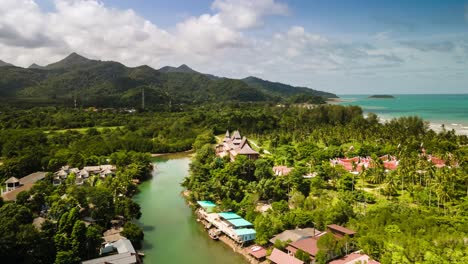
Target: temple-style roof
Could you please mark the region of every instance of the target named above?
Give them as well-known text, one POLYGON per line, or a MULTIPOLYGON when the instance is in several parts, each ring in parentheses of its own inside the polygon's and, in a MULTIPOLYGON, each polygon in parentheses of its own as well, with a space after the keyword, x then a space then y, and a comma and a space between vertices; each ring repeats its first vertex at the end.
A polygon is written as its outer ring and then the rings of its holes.
POLYGON ((227 130, 225 136, 225 138, 230 138, 230 135, 229 130, 227 130))
POLYGON ((237 139, 241 139, 241 136, 239 131, 237 130, 236 129, 233 133, 232 137, 230 137, 234 140, 237 139))
POLYGON ((244 144, 244 145, 238 152, 238 154, 249 155, 258 155, 259 153, 252 149, 249 145, 250 144, 244 144))

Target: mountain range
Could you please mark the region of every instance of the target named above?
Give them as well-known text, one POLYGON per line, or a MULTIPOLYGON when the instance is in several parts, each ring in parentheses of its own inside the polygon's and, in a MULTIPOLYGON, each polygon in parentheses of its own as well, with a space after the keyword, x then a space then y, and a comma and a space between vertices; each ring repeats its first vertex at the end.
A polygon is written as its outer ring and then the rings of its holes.
POLYGON ((184 64, 178 67, 167 66, 157 70, 145 65, 137 67, 128 67, 118 62, 94 60, 86 58, 76 53, 72 53, 64 59, 46 66, 41 66, 34 64, 27 68, 22 68, 0 61, 0 100, 4 102, 22 101, 58 104, 71 104, 76 102, 81 106, 116 107, 137 107, 141 105, 141 98, 144 91, 146 105, 183 104, 194 104, 208 102, 225 102, 230 101, 245 102, 264 101, 281 102, 296 101, 302 97, 301 101, 322 102, 328 98, 337 98, 335 94, 263 80, 255 77, 250 77, 243 79, 231 79, 198 72, 184 64))

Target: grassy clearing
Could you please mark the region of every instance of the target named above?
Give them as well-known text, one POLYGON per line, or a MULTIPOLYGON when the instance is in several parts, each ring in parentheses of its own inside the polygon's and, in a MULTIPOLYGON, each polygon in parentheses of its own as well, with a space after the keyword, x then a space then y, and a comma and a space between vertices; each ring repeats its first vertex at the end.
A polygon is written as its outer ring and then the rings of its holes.
POLYGON ((105 127, 101 127, 97 126, 99 127, 92 127, 76 128, 70 129, 52 130, 47 130, 43 132, 47 134, 52 133, 64 133, 68 131, 75 131, 84 134, 88 129, 93 128, 100 132, 106 129, 114 130, 118 128, 123 128, 123 126, 117 126, 105 127))

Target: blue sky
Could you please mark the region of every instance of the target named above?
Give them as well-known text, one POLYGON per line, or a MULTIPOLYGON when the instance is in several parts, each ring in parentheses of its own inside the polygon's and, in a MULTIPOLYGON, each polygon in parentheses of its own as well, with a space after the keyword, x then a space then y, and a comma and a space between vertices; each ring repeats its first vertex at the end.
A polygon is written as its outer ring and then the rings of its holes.
POLYGON ((89 57, 104 60, 118 60, 130 66, 145 64, 158 68, 167 65, 177 66, 184 63, 199 71, 235 78, 241 78, 251 75, 270 80, 283 82, 341 94, 356 93, 468 93, 468 1, 450 0, 446 1, 320 0, 301 1, 297 0, 196 0, 191 1, 107 0, 5 0, 0 3, 0 59, 22 66, 27 66, 32 63, 48 64, 74 51, 89 57))

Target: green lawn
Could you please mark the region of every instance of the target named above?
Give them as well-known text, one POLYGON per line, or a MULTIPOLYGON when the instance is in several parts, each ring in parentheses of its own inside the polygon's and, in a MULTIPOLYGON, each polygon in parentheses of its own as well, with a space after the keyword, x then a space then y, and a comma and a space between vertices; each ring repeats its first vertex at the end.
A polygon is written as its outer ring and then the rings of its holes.
POLYGON ((115 129, 119 128, 123 128, 123 126, 118 126, 102 127, 98 126, 96 127, 92 127, 76 128, 70 129, 52 130, 47 130, 43 132, 47 134, 50 133, 64 133, 68 131, 76 131, 80 133, 86 133, 87 130, 91 128, 95 128, 96 130, 100 132, 105 129, 115 130, 115 129))

